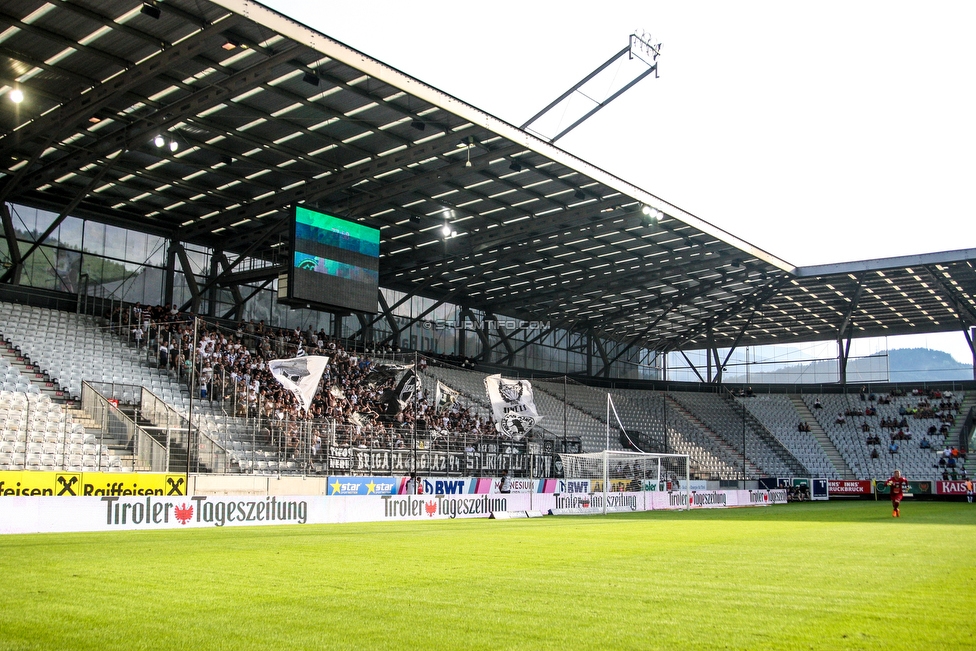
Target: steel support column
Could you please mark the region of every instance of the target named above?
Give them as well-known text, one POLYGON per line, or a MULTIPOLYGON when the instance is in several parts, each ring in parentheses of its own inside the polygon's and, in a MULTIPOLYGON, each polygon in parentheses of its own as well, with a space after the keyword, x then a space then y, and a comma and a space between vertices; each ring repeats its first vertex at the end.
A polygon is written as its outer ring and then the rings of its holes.
POLYGON ((6 203, 0 203, 0 215, 11 260, 11 267, 9 271, 4 274, 5 279, 9 273, 13 284, 20 284, 21 275, 23 263, 9 207, 6 203))
POLYGON ((167 261, 164 280, 164 294, 163 299, 164 305, 172 306, 174 300, 175 271, 177 254, 176 249, 179 243, 174 240, 170 240, 167 252, 167 261))
POLYGON ((179 311, 186 311, 188 307, 192 313, 196 314, 199 312, 201 295, 201 290, 193 273, 191 264, 185 250, 180 242, 175 242, 177 256, 178 256, 186 283, 191 294, 191 300, 182 305, 179 311))

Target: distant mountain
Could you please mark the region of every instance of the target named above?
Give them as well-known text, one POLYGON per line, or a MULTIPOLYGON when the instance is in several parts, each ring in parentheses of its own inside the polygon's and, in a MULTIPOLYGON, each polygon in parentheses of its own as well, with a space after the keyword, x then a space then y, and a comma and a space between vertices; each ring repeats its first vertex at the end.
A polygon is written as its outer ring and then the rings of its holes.
MULTIPOLYGON (((897 349, 849 361, 847 371, 848 385, 863 382, 896 382, 900 383, 973 380, 973 370, 970 365, 958 362, 946 352, 923 348, 897 349)), ((748 382, 759 384, 770 383, 782 384, 803 383, 837 383, 838 365, 836 361, 831 360, 785 366, 771 371, 751 372, 748 382)), ((740 375, 726 375, 722 380, 727 383, 742 383, 747 381, 740 375)))
POLYGON ((958 362, 946 352, 923 348, 914 348, 910 349, 896 349, 888 352, 889 365, 892 382, 967 380, 973 380, 973 371, 972 366, 958 362))

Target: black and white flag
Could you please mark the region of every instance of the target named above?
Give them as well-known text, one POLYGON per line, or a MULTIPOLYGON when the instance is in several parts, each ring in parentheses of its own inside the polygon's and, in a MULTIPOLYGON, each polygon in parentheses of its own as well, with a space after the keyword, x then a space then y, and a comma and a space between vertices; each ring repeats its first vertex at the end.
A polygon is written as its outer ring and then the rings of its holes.
POLYGON ((438 381, 435 390, 435 399, 434 403, 437 410, 452 410, 459 397, 459 392, 438 381))
POLYGON ((500 374, 486 376, 484 381, 489 401, 491 404, 496 427, 500 433, 518 439, 523 437, 543 418, 538 414, 534 401, 531 383, 526 380, 507 380, 502 378, 500 374))
POLYGON ((414 370, 411 364, 401 377, 400 377, 395 389, 396 393, 396 397, 401 410, 405 409, 410 403, 421 386, 420 379, 414 370))
POLYGON ((309 410, 320 380, 330 358, 322 356, 305 356, 291 359, 280 359, 268 361, 268 367, 274 377, 281 385, 294 394, 300 405, 307 415, 309 410))

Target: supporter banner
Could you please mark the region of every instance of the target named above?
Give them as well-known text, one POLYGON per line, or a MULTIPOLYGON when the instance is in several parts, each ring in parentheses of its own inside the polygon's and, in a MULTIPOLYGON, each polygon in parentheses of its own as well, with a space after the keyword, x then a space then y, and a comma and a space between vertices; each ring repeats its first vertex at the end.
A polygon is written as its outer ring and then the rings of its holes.
POLYGON ((966 480, 954 481, 940 481, 935 481, 936 494, 941 495, 966 495, 966 480))
POLYGON ((419 377, 413 369, 413 364, 409 368, 403 375, 398 382, 395 389, 397 402, 400 410, 405 409, 407 405, 412 402, 417 391, 422 388, 419 377))
POLYGON ((388 495, 397 494, 397 478, 391 477, 354 477, 345 476, 341 477, 328 477, 328 495, 388 495))
POLYGON ((453 408, 459 397, 460 393, 437 380, 435 391, 435 396, 434 405, 437 410, 449 410, 453 408))
POLYGON ((19 496, 99 496, 108 495, 129 496, 138 495, 181 496, 186 494, 186 476, 181 474, 153 473, 48 472, 42 471, 2 471, 0 475, 0 497, 19 496))
POLYGON ((531 383, 526 380, 504 380, 499 373, 485 377, 484 381, 489 401, 491 405, 496 426, 501 433, 517 440, 522 439, 541 419, 535 407, 531 383))
POLYGON ((276 359, 268 362, 268 368, 274 377, 284 388, 293 393, 304 411, 308 412, 329 358, 322 356, 306 356, 289 359, 276 359))
POLYGON ((872 494, 872 484, 871 480, 828 480, 828 491, 831 496, 852 495, 868 495, 872 494))
POLYGON ((519 474, 545 475, 551 473, 552 455, 508 453, 504 451, 450 452, 419 450, 393 450, 358 448, 332 448, 329 452, 329 471, 347 471, 359 473, 392 474, 409 474, 414 471, 423 474, 487 475, 496 474, 503 468, 519 474))

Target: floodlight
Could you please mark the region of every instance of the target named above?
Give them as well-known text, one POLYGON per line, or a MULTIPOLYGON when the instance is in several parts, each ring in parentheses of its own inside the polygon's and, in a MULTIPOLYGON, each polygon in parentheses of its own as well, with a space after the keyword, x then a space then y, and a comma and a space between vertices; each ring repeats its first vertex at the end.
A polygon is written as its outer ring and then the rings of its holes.
POLYGON ((17 104, 21 103, 24 99, 24 95, 22 90, 18 89, 12 89, 9 94, 10 99, 13 103, 17 104))
POLYGON ((156 147, 163 147, 165 144, 165 140, 162 135, 156 135, 153 141, 156 147))

